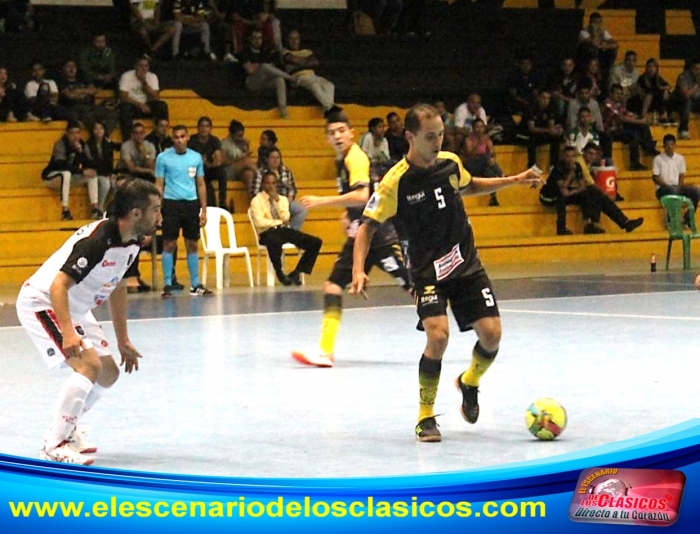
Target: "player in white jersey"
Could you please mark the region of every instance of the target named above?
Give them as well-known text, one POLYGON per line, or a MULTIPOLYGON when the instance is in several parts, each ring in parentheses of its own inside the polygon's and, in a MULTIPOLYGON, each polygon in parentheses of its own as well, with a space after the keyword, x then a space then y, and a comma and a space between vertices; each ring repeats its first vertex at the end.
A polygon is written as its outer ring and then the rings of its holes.
POLYGON ((81 415, 92 407, 105 391, 117 381, 119 371, 103 332, 92 313, 93 309, 108 300, 122 365, 127 373, 138 370, 138 360, 141 356, 130 340, 127 329, 127 288, 124 278, 135 275, 131 271, 144 236, 153 234, 161 222, 160 197, 155 185, 140 179, 134 179, 119 187, 115 197, 116 212, 113 218, 94 222, 79 229, 24 283, 16 303, 18 318, 50 368, 66 365, 74 370, 63 384, 59 392, 50 427, 45 436, 40 458, 52 461, 90 465, 95 459, 85 453, 96 452, 96 446, 88 444, 76 425, 81 415))

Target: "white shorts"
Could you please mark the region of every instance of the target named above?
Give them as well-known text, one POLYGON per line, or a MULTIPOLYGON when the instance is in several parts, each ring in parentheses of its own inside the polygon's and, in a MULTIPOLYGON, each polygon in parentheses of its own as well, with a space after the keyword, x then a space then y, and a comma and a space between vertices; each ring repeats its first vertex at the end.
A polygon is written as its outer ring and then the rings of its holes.
MULTIPOLYGON (((37 348, 48 367, 53 368, 66 364, 66 357, 62 348, 63 336, 53 310, 47 309, 38 311, 30 309, 18 303, 17 308, 18 317, 22 325, 37 348)), ((82 336, 89 347, 90 343, 100 357, 111 356, 111 351, 101 326, 100 326, 91 311, 81 317, 72 316, 74 326, 78 334, 82 336)))

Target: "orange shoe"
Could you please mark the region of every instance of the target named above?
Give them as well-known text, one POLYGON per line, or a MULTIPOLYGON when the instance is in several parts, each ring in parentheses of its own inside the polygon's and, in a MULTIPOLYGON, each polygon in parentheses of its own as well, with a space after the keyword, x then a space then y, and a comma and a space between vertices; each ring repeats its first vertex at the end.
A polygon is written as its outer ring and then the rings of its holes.
POLYGON ((320 354, 317 356, 309 356, 301 352, 297 351, 292 351, 292 357, 297 361, 302 364, 309 365, 326 368, 333 367, 334 363, 334 354, 320 354))

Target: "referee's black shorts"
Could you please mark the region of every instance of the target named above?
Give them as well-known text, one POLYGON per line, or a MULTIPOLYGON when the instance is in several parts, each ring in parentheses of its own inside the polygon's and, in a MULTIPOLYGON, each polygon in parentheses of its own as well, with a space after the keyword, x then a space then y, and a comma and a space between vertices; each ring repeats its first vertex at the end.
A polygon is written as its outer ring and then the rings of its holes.
POLYGON ((176 200, 164 199, 162 202, 162 229, 163 239, 169 241, 178 239, 181 230, 184 238, 190 240, 195 241, 199 239, 200 235, 200 204, 198 200, 186 201, 188 200, 176 200))

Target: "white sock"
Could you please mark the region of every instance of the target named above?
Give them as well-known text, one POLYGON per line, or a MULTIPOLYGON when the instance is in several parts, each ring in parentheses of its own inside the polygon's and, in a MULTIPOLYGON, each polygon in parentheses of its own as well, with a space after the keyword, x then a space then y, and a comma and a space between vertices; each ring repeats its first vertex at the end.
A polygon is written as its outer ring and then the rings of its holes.
POLYGON ((71 173, 68 171, 62 171, 61 194, 61 200, 63 209, 68 209, 69 205, 69 201, 71 185, 71 173))
POLYGON ((98 181, 97 177, 88 177, 87 180, 87 185, 89 200, 92 205, 96 205, 98 202, 98 181))
POLYGON ((84 402, 83 413, 85 413, 92 409, 96 403, 108 389, 103 387, 97 383, 94 383, 92 388, 84 402))
POLYGON ((78 417, 83 409, 87 397, 93 387, 93 383, 85 376, 77 372, 73 372, 63 384, 58 394, 53 418, 51 426, 47 434, 45 445, 47 449, 52 449, 62 442, 66 440, 75 427, 78 417))

